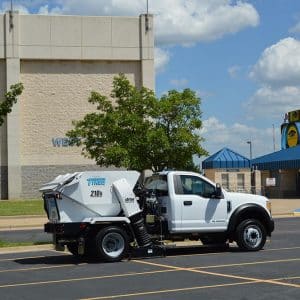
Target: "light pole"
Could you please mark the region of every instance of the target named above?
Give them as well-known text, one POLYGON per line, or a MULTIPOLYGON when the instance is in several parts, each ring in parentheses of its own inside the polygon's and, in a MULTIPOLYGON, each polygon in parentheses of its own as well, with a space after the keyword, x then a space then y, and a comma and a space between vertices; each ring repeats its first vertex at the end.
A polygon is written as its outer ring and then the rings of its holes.
POLYGON ((251 141, 247 141, 247 144, 251 145, 250 146, 250 160, 252 160, 252 142, 251 141))

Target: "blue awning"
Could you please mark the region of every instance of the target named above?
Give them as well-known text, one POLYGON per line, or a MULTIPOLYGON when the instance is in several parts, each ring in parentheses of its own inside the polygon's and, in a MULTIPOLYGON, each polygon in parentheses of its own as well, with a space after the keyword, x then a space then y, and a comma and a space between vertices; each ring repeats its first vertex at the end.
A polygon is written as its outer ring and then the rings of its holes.
POLYGON ((243 156, 228 148, 224 148, 209 157, 202 162, 202 168, 205 169, 233 169, 246 168, 250 168, 250 160, 247 158, 243 156))
POLYGON ((300 169, 300 146, 295 146, 297 147, 293 147, 285 149, 266 155, 257 158, 252 160, 251 163, 252 167, 259 170, 267 170, 290 169, 300 169))

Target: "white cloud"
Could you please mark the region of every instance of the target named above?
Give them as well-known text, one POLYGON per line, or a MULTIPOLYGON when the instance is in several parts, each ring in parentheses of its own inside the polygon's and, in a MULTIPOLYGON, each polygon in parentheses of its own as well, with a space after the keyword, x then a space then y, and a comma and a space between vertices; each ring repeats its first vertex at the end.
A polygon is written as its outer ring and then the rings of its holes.
POLYGON ((295 109, 299 109, 300 103, 300 41, 290 37, 288 37, 265 49, 250 73, 250 77, 258 82, 260 86, 246 104, 246 106, 252 114, 266 118, 274 117, 279 118, 287 112, 295 109))
POLYGON ((156 73, 158 73, 163 72, 165 67, 169 62, 170 58, 170 54, 167 50, 159 48, 155 48, 154 51, 154 61, 156 73))
POLYGON ((261 117, 268 118, 278 118, 283 117, 285 113, 294 110, 299 109, 300 105, 300 86, 288 86, 276 88, 275 87, 261 86, 250 99, 246 105, 246 106, 251 113, 261 117))
POLYGON ((252 72, 250 73, 250 77, 257 80, 268 84, 277 86, 280 85, 299 85, 300 67, 300 41, 290 37, 289 37, 279 41, 279 42, 265 49, 258 61, 253 68, 252 72))
POLYGON ((172 79, 170 80, 170 84, 178 88, 185 87, 187 86, 188 82, 188 80, 184 78, 180 78, 182 79, 172 79))
MULTIPOLYGON (((29 11, 27 7, 23 5, 18 3, 19 4, 14 4, 13 6, 13 10, 18 11, 20 12, 18 13, 25 14, 29 14, 29 11)), ((11 3, 8 1, 4 2, 2 2, 1 9, 0 8, 0 13, 4 13, 11 9, 11 3)))
POLYGON ((86 1, 78 0, 54 0, 55 4, 60 7, 60 14, 92 15, 113 15, 111 16, 122 15, 127 16, 138 15, 145 12, 146 8, 146 1, 133 0, 129 1, 123 0, 101 0, 103 1, 95 0, 84 0, 86 1))
POLYGON ((43 5, 45 6, 41 6, 39 9, 38 14, 48 15, 49 13, 49 9, 48 5, 43 5))
MULTIPOLYGON (((269 153, 273 150, 273 127, 262 129, 252 127, 239 123, 235 123, 231 125, 227 125, 223 123, 215 117, 211 117, 208 119, 203 121, 203 127, 200 131, 199 134, 205 138, 205 142, 203 143, 203 147, 208 150, 211 155, 224 147, 227 147, 249 158, 249 145, 247 141, 251 141, 253 149, 253 157, 255 157, 269 153)), ((280 133, 279 128, 275 130, 277 145, 280 143, 280 133)), ((278 151, 279 149, 278 145, 275 147, 278 151)))
POLYGON ((214 40, 222 37, 227 34, 235 33, 249 26, 253 27, 258 25, 259 21, 259 16, 256 10, 251 4, 239 1, 235 2, 228 0, 201 0, 203 1, 192 0, 188 1, 184 0, 166 0, 164 1, 156 0, 151 7, 155 17, 156 39, 158 44, 174 44, 189 45, 197 42, 214 40))

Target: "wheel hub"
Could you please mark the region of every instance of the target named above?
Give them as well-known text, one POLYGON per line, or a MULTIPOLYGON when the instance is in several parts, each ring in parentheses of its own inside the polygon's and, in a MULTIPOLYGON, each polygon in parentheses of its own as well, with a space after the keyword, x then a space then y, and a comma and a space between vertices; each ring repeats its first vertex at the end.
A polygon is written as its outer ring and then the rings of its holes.
POLYGON ((255 248, 256 247, 261 243, 262 239, 262 234, 259 228, 253 226, 249 226, 245 228, 244 235, 244 240, 251 248, 255 248))
POLYGON ((118 233, 109 233, 103 238, 102 243, 102 248, 103 250, 108 256, 113 257, 118 257, 123 251, 125 247, 125 242, 122 236, 118 233))

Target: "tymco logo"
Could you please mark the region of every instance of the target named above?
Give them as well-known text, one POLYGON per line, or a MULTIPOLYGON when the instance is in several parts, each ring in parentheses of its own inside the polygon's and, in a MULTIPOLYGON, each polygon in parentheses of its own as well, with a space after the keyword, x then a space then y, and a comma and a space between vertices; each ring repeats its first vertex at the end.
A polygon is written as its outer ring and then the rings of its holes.
POLYGON ((105 184, 106 179, 104 178, 88 178, 87 180, 88 186, 104 186, 105 184))

